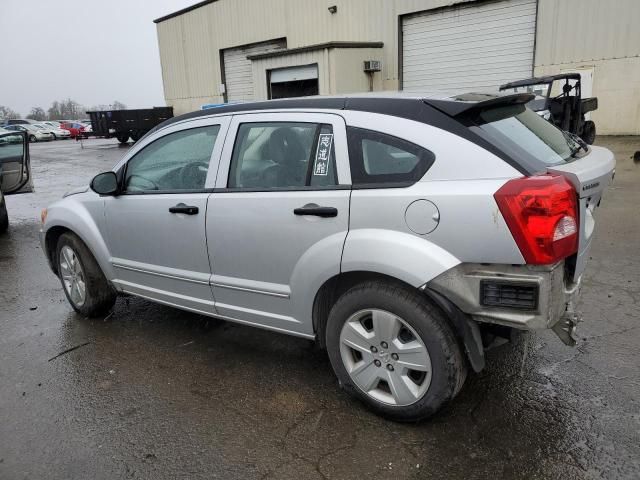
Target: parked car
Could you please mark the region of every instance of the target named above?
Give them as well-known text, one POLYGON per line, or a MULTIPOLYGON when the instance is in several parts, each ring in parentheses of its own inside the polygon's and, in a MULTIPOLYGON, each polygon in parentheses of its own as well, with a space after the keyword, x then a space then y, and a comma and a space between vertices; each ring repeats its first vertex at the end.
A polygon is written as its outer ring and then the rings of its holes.
POLYGON ((34 123, 34 121, 27 119, 9 119, 4 122, 6 126, 7 125, 26 125, 34 123))
POLYGON ((61 126, 61 122, 52 120, 48 120, 50 121, 46 121, 40 122, 43 124, 48 125, 55 128, 60 128, 61 126))
POLYGON ((11 125, 5 126, 6 129, 14 131, 18 131, 27 133, 30 142, 46 141, 50 141, 54 138, 52 133, 48 131, 41 128, 37 128, 34 124, 21 124, 17 125, 11 125))
POLYGON ((47 132, 51 133, 53 140, 60 139, 66 139, 70 138, 71 134, 69 131, 64 129, 53 127, 47 124, 42 123, 38 124, 33 124, 33 126, 47 132))
POLYGON ((82 135, 84 131, 85 127, 83 124, 76 122, 63 122, 60 128, 69 131, 71 138, 76 138, 82 135))
POLYGON ((27 133, 23 132, 7 131, 0 128, 0 233, 5 232, 9 225, 9 221, 7 209, 4 196, 11 194, 32 191, 31 170, 29 159, 28 140, 27 133))
POLYGON ((553 329, 564 342, 572 345, 576 319, 574 306, 592 240, 593 214, 613 173, 616 161, 608 149, 581 145, 526 107, 531 95, 490 96, 475 102, 461 96, 442 100, 415 98, 322 98, 242 104, 188 114, 163 123, 132 147, 117 165, 43 211, 42 248, 72 307, 83 316, 101 316, 111 308, 118 294, 130 294, 186 310, 318 341, 325 348, 341 386, 381 415, 400 421, 415 421, 432 415, 461 390, 468 368, 484 369, 484 349, 498 337, 510 338, 512 330, 553 329))

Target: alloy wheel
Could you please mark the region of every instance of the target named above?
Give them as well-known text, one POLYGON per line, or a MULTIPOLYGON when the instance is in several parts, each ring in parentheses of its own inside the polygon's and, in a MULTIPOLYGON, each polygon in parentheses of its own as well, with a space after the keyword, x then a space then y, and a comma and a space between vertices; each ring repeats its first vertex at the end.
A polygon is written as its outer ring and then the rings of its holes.
POLYGON ((62 280, 65 290, 71 300, 75 306, 80 307, 85 303, 86 297, 86 284, 85 275, 82 266, 78 257, 74 250, 70 247, 66 245, 61 248, 59 263, 62 280))
POLYGON ((340 352, 343 363, 350 377, 360 390, 376 400, 389 405, 400 406, 410 405, 421 399, 427 391, 431 382, 432 370, 430 357, 427 348, 418 334, 406 321, 394 314, 380 309, 366 309, 355 313, 344 323, 340 336, 340 352))

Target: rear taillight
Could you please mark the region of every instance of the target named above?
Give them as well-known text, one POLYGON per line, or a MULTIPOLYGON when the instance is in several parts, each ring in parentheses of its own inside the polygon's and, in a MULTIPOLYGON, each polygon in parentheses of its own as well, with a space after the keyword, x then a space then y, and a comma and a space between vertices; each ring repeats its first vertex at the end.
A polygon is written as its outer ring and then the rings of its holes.
POLYGON ((578 247, 578 217, 577 196, 573 187, 564 177, 543 175, 510 180, 495 193, 494 197, 503 216, 527 264, 548 264, 553 263, 575 253, 578 247))

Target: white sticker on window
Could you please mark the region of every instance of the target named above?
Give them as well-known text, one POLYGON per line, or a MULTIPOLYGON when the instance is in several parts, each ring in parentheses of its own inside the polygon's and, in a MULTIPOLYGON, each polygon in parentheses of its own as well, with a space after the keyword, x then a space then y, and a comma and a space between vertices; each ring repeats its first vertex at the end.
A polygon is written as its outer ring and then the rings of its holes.
POLYGON ((328 175, 328 172, 333 136, 332 132, 327 134, 319 134, 318 143, 315 160, 313 174, 316 176, 324 176, 328 175))

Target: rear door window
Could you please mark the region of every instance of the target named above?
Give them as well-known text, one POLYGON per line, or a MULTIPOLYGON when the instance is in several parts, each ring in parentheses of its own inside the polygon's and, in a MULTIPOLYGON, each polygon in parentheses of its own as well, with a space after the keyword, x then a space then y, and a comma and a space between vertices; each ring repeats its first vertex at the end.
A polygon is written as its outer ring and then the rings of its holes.
POLYGON ((332 126, 327 124, 288 122, 260 122, 258 123, 244 123, 239 126, 232 157, 227 188, 239 189, 264 190, 283 189, 299 189, 307 187, 333 186, 337 184, 332 126))
POLYGON ((354 185, 369 186, 407 186, 420 180, 435 161, 435 155, 429 150, 394 136, 375 131, 353 127, 347 127, 348 143, 352 181, 354 185))

